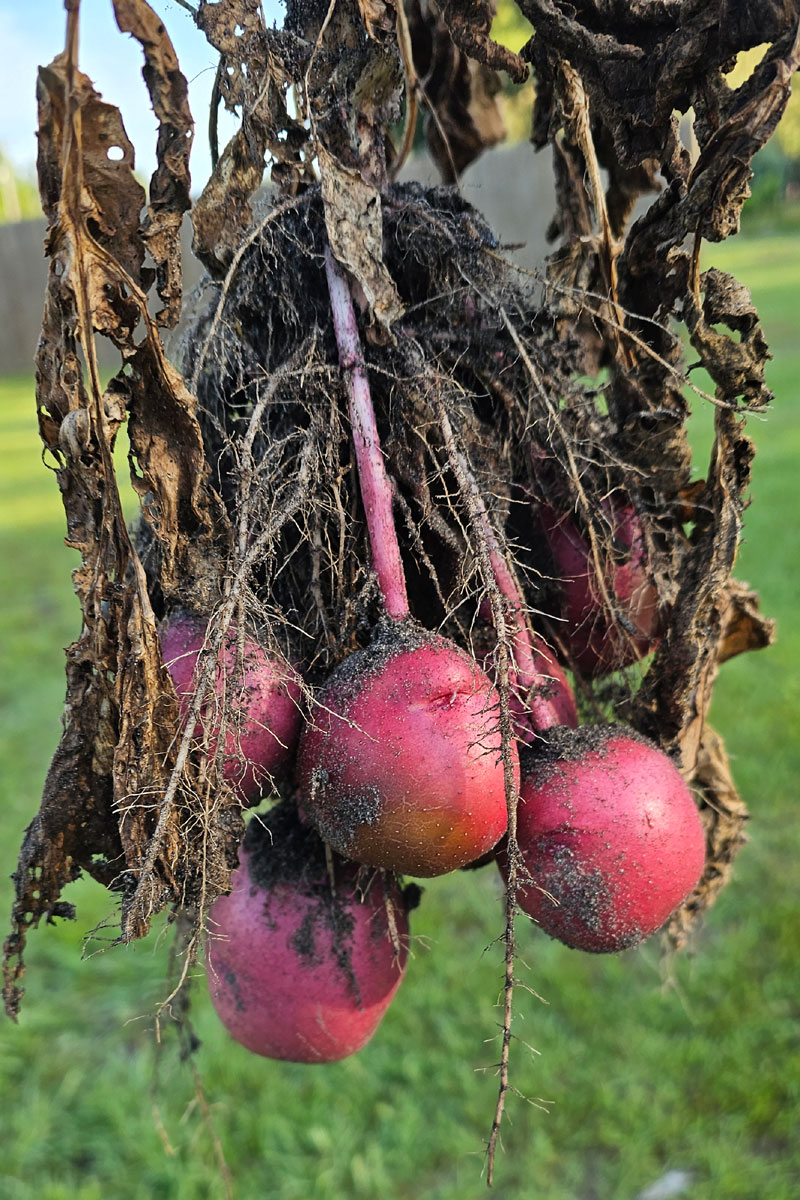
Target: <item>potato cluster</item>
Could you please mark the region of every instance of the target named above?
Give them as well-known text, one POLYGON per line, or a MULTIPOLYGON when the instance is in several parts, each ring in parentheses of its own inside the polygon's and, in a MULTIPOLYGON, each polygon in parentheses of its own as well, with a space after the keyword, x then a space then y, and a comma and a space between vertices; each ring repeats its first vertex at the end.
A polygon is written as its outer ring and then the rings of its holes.
MULTIPOLYGON (((536 701, 527 707, 519 640, 509 674, 510 739, 503 754, 500 696, 491 655, 480 664, 452 641, 423 627, 406 613, 382 619, 369 645, 349 655, 311 698, 301 670, 232 628, 219 657, 214 695, 202 708, 196 731, 246 807, 274 795, 276 780, 286 800, 251 821, 229 895, 216 900, 209 917, 208 970, 213 1005, 232 1036, 257 1054, 306 1062, 334 1061, 360 1049, 370 1039, 402 980, 407 958, 409 900, 397 876, 431 877, 492 859, 506 878, 508 796, 517 802, 517 840, 522 866, 516 902, 547 934, 583 951, 612 952, 631 947, 657 930, 695 886, 704 866, 705 839, 697 808, 675 765, 660 749, 621 725, 578 725, 576 704, 565 668, 537 634, 528 637, 528 667, 537 673, 536 701)), ((568 515, 547 511, 537 516, 560 577, 562 643, 588 676, 607 674, 651 650, 658 636, 657 608, 633 508, 613 511, 622 550, 615 571, 598 581, 585 541, 568 515), (610 591, 627 617, 628 638, 606 616, 602 596, 610 591)), ((163 656, 187 719, 196 688, 198 659, 208 634, 203 618, 179 612, 162 629, 163 656)))

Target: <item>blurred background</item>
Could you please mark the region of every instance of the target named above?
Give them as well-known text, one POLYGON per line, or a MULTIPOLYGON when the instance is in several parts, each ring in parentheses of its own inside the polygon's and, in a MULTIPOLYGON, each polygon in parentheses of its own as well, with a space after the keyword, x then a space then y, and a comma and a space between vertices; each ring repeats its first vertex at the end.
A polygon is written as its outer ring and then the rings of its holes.
MULTIPOLYGON (((693 952, 664 961, 657 939, 632 952, 606 959, 567 950, 520 919, 521 976, 534 992, 518 991, 511 1096, 495 1190, 503 1198, 548 1200, 796 1200, 800 1193, 799 892, 797 821, 800 762, 800 636, 794 624, 800 570, 800 94, 796 95, 773 141, 759 155, 740 237, 704 250, 704 263, 731 271, 752 290, 774 358, 767 378, 776 398, 771 412, 747 422, 758 449, 737 575, 758 587, 764 611, 778 619, 778 645, 723 665, 710 718, 728 742, 739 787, 751 810, 750 840, 736 864, 732 881, 700 930, 693 952)), ((0 1196, 15 1200, 198 1200, 225 1196, 231 1180, 236 1197, 472 1200, 484 1194, 483 1153, 494 1110, 502 972, 500 878, 491 869, 430 881, 413 922, 413 958, 401 991, 370 1046, 350 1060, 325 1067, 292 1066, 255 1058, 229 1039, 211 1012, 200 967, 191 1006, 200 1047, 185 1063, 168 1021, 157 1046, 152 1014, 168 992, 169 933, 161 923, 141 945, 103 950, 114 934, 114 901, 86 879, 68 889, 79 919, 34 931, 27 954, 26 994, 18 1027, 0 1017, 0 1196)), ((0 921, 6 921, 19 842, 34 812, 58 734, 63 692, 63 649, 80 631, 70 577, 77 557, 63 545, 64 521, 55 477, 43 460, 36 430, 32 368, 46 274, 35 172, 35 69, 63 45, 63 13, 55 3, 20 6, 1 0, 0 23, 8 64, 0 122, 0 921)), ((462 190, 528 265, 541 264, 551 206, 550 165, 525 143, 531 94, 511 91, 503 98, 512 145, 486 153, 466 174, 462 190)), ((145 180, 151 171, 155 126, 141 79, 138 48, 116 32, 108 2, 83 0, 82 66, 109 101, 119 104, 145 180)), ((178 3, 158 3, 189 79, 192 108, 201 132, 216 63, 178 3)), ((703 475, 711 445, 711 411, 693 396, 692 432, 697 475, 703 475)), ((501 6, 496 32, 514 48, 526 37, 509 3, 501 6)), ((201 184, 209 167, 200 131, 192 171, 201 184)), ((434 175, 422 156, 408 169, 423 180, 434 175)), ((735 68, 744 77, 760 56, 755 50, 735 68)))

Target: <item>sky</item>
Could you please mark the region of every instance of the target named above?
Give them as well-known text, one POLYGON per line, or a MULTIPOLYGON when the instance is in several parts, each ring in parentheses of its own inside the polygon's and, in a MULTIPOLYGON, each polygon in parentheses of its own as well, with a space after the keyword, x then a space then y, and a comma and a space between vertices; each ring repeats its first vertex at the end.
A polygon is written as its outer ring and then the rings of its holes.
MULTIPOLYGON (((3 52, 3 67, 0 79, 0 148, 20 171, 35 178, 36 140, 36 73, 39 65, 47 63, 64 48, 66 21, 62 0, 0 0, 0 46, 3 52)), ((128 136, 136 148, 136 172, 148 178, 155 168, 156 123, 141 74, 143 60, 139 44, 116 28, 111 0, 81 0, 79 65, 106 101, 119 106, 128 136)), ((209 100, 217 62, 214 50, 196 28, 190 14, 174 0, 149 0, 150 6, 158 13, 171 37, 183 71, 189 82, 189 99, 196 126, 191 165, 194 192, 200 190, 211 169, 206 132, 209 100)), ((267 21, 281 23, 284 10, 278 0, 265 0, 264 7, 267 21)), ((220 111, 220 143, 224 143, 236 127, 233 119, 220 111)))

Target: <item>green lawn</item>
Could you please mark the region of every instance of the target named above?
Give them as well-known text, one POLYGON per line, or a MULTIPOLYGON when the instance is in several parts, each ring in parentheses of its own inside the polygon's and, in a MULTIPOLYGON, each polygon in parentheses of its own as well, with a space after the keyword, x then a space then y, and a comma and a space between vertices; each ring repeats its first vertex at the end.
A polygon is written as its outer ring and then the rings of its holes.
MULTIPOLYGON (((613 959, 580 955, 520 926, 529 982, 548 1004, 519 993, 518 1031, 541 1055, 516 1048, 513 1079, 524 1095, 550 1101, 547 1112, 512 1098, 495 1193, 513 1200, 630 1200, 670 1168, 692 1172, 691 1200, 795 1200, 800 1193, 800 1040, 797 808, 800 637, 792 619, 800 571, 800 302, 798 272, 800 240, 775 237, 714 249, 713 261, 750 283, 773 347, 774 412, 751 422, 759 451, 738 574, 760 587, 764 608, 779 620, 780 640, 775 649, 724 666, 712 714, 733 752, 738 782, 752 810, 751 840, 699 940, 696 956, 677 959, 667 987, 656 943, 613 959)), ((202 983, 196 990, 196 1021, 203 1044, 195 1060, 240 1200, 340 1200, 347 1196, 386 1200, 471 1200, 483 1194, 483 1149, 495 1100, 493 1036, 502 976, 499 946, 485 950, 501 929, 498 881, 491 870, 432 881, 414 921, 415 956, 402 989, 371 1046, 350 1060, 326 1068, 283 1065, 255 1058, 229 1040, 210 1011, 202 983)), ((28 954, 27 992, 19 1025, 0 1023, 0 1196, 13 1200, 199 1200, 224 1194, 191 1075, 168 1037, 156 1082, 152 1012, 165 991, 166 945, 161 939, 81 959, 82 935, 114 911, 106 893, 84 880, 71 889, 80 920, 33 933, 28 954)), ((0 383, 0 659, 0 913, 4 922, 20 834, 33 813, 58 732, 63 688, 61 648, 75 635, 79 622, 68 575, 76 557, 61 546, 63 523, 55 478, 40 464, 30 381, 0 383)))

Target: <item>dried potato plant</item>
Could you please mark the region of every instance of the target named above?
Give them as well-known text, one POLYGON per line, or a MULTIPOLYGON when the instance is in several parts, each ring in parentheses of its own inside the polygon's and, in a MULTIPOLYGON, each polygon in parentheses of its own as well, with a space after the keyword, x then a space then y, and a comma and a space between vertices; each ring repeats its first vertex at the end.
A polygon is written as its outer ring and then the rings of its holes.
MULTIPOLYGON (((195 250, 209 274, 179 342, 179 370, 166 359, 159 329, 175 325, 181 305, 179 222, 190 205, 188 163, 193 128, 183 79, 164 25, 143 0, 113 0, 119 28, 139 40, 159 129, 158 166, 145 198, 118 110, 102 101, 78 67, 78 4, 69 3, 66 50, 40 72, 40 183, 49 225, 50 276, 36 368, 41 438, 57 462, 84 625, 68 654, 65 729, 20 856, 5 979, 6 1010, 18 1012, 25 933, 43 917, 72 915, 60 892, 83 870, 120 895, 122 940, 144 935, 152 915, 167 905, 180 912, 191 952, 209 902, 226 889, 243 823, 237 798, 221 783, 214 755, 193 749, 193 734, 229 623, 253 627, 303 667, 311 691, 369 635, 381 611, 357 481, 324 265, 328 248, 352 282, 414 618, 496 665, 507 764, 511 611, 492 564, 502 560, 524 597, 529 624, 567 657, 585 713, 621 719, 662 745, 695 789, 708 836, 707 870, 666 934, 679 947, 726 880, 746 820, 721 741, 705 722, 715 675, 726 657, 768 644, 773 632, 750 589, 732 578, 753 451, 744 420, 772 400, 763 379, 768 350, 747 289, 720 270, 699 271, 700 246, 736 232, 753 156, 776 129, 800 55, 797 1, 518 0, 535 33, 518 55, 491 41, 492 1, 289 0, 283 29, 266 28, 258 0, 200 2, 194 20, 220 57, 212 113, 213 173, 191 210, 195 250), (536 549, 532 510, 555 497, 578 521, 601 579, 615 552, 603 503, 622 496, 640 521, 660 614, 660 645, 650 661, 605 679, 584 678, 560 636, 555 591, 536 549), (503 72, 517 82, 534 73, 533 144, 552 147, 557 190, 552 252, 542 277, 517 269, 458 190, 394 182, 421 120, 446 184, 504 134, 496 97, 503 72), (184 725, 158 649, 157 623, 179 605, 212 617, 198 696, 184 725), (123 522, 112 449, 126 419, 141 516, 132 535, 123 522), (691 402, 714 405, 715 443, 709 464, 694 465, 685 430, 691 402), (725 80, 738 51, 768 43, 754 73, 736 89, 725 80), (120 352, 121 370, 102 390, 93 343, 106 336, 120 352), (680 326, 716 388, 709 396, 689 383, 680 326), (220 102, 241 119, 237 134, 218 152, 213 117, 220 102), (679 138, 679 116, 690 112, 699 153, 693 160, 679 138), (273 190, 267 202, 257 196, 269 164, 273 190), (149 315, 154 286, 164 308, 149 315)), ((508 1088, 514 966, 516 791, 508 770, 509 861, 499 1096, 489 1143, 489 1180, 508 1088)), ((626 617, 606 594, 606 619, 627 637, 626 617)))

